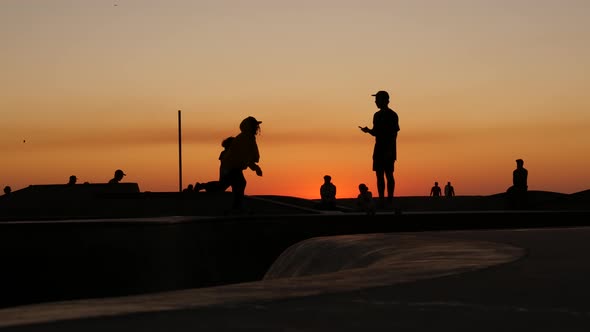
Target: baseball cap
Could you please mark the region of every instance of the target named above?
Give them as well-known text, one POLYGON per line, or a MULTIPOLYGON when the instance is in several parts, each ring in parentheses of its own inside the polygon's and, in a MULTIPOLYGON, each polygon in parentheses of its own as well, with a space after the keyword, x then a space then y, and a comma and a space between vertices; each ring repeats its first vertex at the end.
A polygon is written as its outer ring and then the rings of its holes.
POLYGON ((389 99, 389 95, 387 91, 385 91, 381 90, 383 91, 378 91, 378 92, 372 95, 373 96, 377 98, 382 98, 389 99))
POLYGON ((248 121, 255 122, 259 124, 263 123, 261 122, 263 121, 258 121, 255 117, 251 116, 250 116, 245 119, 248 121))
POLYGON ((262 122, 263 121, 258 121, 255 117, 251 116, 246 117, 248 118, 243 119, 239 126, 241 131, 248 130, 247 128, 250 128, 250 130, 257 130, 257 129, 262 122))
POLYGON ((126 175, 121 169, 117 169, 115 172, 115 174, 119 174, 123 176, 127 176, 126 175))

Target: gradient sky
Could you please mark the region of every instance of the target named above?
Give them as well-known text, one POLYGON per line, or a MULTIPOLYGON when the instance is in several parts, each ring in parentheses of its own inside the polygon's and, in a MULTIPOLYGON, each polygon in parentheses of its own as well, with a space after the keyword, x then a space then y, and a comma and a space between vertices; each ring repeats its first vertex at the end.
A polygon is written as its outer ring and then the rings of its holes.
POLYGON ((427 196, 434 181, 453 183, 457 195, 487 195, 505 191, 510 185, 516 158, 522 158, 529 173, 529 189, 571 193, 590 189, 590 2, 586 0, 472 0, 468 1, 322 0, 0 0, 0 186, 17 190, 32 184, 66 183, 70 175, 76 174, 80 182, 105 183, 119 167, 127 173, 126 182, 137 182, 142 191, 175 191, 179 190, 178 110, 182 110, 183 185, 217 178, 222 138, 239 133, 238 122, 251 114, 263 122, 259 142, 263 178, 248 170, 246 195, 290 195, 317 199, 324 174, 331 174, 340 198, 356 197, 358 184, 364 182, 376 194, 375 178, 370 166, 374 139, 357 128, 370 124, 376 109, 372 93, 387 89, 400 120, 396 169, 396 196, 427 196))

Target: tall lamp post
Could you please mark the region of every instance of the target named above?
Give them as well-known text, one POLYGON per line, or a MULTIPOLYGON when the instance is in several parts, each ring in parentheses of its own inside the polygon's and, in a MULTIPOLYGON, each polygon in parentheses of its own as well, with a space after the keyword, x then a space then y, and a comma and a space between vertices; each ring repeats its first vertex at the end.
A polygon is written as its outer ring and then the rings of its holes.
POLYGON ((182 138, 181 117, 181 110, 178 110, 178 138, 179 158, 179 192, 182 192, 183 185, 182 182, 182 138))

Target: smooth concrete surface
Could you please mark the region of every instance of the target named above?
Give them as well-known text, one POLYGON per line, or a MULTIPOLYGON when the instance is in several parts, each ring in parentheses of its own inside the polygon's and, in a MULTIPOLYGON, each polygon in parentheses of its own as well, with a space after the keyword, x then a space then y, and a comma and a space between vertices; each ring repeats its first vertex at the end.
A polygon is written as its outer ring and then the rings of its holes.
POLYGON ((244 303, 275 301, 371 288, 471 271, 513 261, 523 256, 524 250, 513 246, 483 241, 448 239, 443 237, 406 234, 365 234, 311 238, 291 246, 275 261, 262 281, 147 295, 41 304, 0 310, 0 327, 52 322, 73 319, 92 318, 115 315, 215 307, 220 306, 238 306, 244 303))
POLYGON ((438 230, 511 228, 586 225, 590 219, 588 212, 555 211, 551 212, 525 211, 466 212, 462 211, 439 213, 429 211, 398 214, 384 211, 372 216, 355 213, 329 214, 259 215, 225 216, 221 217, 183 216, 165 218, 136 218, 19 221, 0 223, 0 257, 5 273, 0 274, 0 307, 55 301, 130 295, 219 285, 260 280, 279 255, 291 245, 310 238, 324 236, 401 232, 419 232, 438 230))
MULTIPOLYGON (((590 247, 587 209, 552 211, 410 211, 383 211, 372 217, 356 213, 304 214, 280 216, 287 206, 281 205, 274 210, 275 215, 254 214, 214 219, 234 237, 225 240, 233 243, 240 235, 255 234, 277 242, 257 243, 256 253, 270 243, 285 249, 268 270, 263 280, 219 286, 135 295, 33 304, 0 309, 0 331, 228 331, 232 330, 293 331, 373 330, 420 331, 590 331, 590 266, 586 261, 590 247)), ((14 244, 23 240, 10 235, 16 229, 35 226, 38 240, 43 241, 46 230, 77 243, 87 245, 87 240, 73 240, 81 228, 100 234, 90 243, 102 246, 115 238, 117 245, 109 247, 113 254, 122 249, 128 234, 139 234, 134 243, 152 247, 150 239, 157 239, 157 248, 167 248, 156 260, 144 260, 148 267, 159 266, 181 268, 186 260, 170 263, 165 258, 183 248, 176 248, 174 239, 189 239, 197 233, 187 232, 187 227, 197 230, 210 219, 176 217, 171 222, 154 219, 122 222, 89 220, 86 224, 74 221, 46 222, 40 229, 38 221, 3 225, 3 239, 14 244), (128 230, 137 226, 143 230, 139 233, 128 230)), ((264 266, 266 262, 244 260, 241 251, 231 262, 239 269, 254 263, 264 266)), ((42 273, 27 280, 33 289, 35 281, 46 281, 42 273)), ((231 250, 246 247, 254 242, 244 240, 231 250)), ((266 196, 261 203, 270 204, 266 196)), ((12 274, 8 268, 3 276, 12 274)), ((209 237, 203 232, 201 240, 209 237)), ((26 241, 19 248, 27 248, 26 241)))
MULTIPOLYGON (((419 278, 409 270, 411 276, 389 281, 389 285, 365 286, 363 277, 356 281, 355 286, 331 292, 317 292, 292 296, 264 287, 264 282, 158 294, 147 296, 57 303, 0 310, 1 331, 227 331, 242 330, 265 331, 568 331, 590 331, 590 265, 586 262, 590 249, 590 228, 578 228, 558 228, 430 232, 422 234, 432 241, 439 238, 446 243, 453 240, 495 242, 503 246, 522 248, 525 252, 524 256, 514 261, 459 273, 419 278), (267 294, 265 299, 252 298, 252 294, 267 294), (181 308, 177 307, 179 303, 190 304, 181 308)), ((296 291, 302 284, 292 282, 288 279, 271 280, 296 291)), ((428 261, 415 260, 415 266, 428 265, 428 261)))

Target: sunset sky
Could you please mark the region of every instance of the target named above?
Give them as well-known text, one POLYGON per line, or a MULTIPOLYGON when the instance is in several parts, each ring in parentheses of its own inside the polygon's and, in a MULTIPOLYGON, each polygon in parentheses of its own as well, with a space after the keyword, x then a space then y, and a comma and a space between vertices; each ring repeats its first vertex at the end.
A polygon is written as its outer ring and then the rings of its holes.
POLYGON ((182 184, 216 180, 222 139, 239 132, 238 123, 250 114, 263 122, 258 140, 263 178, 248 170, 246 195, 287 195, 318 199, 324 174, 331 174, 340 198, 356 197, 361 181, 376 195, 376 184, 371 158, 374 138, 360 131, 357 126, 370 126, 375 109, 373 93, 387 89, 400 120, 395 196, 427 196, 434 181, 453 184, 457 195, 487 195, 506 191, 518 157, 529 171, 529 189, 573 193, 590 187, 590 0, 295 0, 0 0, 0 187, 10 185, 14 191, 32 184, 66 183, 70 175, 76 175, 80 182, 105 183, 118 167, 127 173, 124 182, 137 182, 142 191, 179 191, 178 109, 182 115, 182 184))

